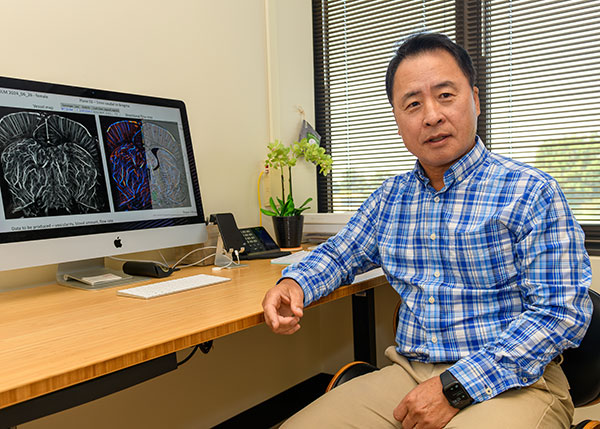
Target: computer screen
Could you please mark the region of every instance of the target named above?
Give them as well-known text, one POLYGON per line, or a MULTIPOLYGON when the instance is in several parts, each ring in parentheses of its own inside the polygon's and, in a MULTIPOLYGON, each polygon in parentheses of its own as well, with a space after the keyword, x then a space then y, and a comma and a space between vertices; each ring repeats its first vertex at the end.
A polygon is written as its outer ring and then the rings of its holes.
POLYGON ((6 270, 108 256, 118 254, 198 243, 206 240, 206 228, 185 106, 183 101, 0 77, 0 243, 1 249, 0 270, 6 270))

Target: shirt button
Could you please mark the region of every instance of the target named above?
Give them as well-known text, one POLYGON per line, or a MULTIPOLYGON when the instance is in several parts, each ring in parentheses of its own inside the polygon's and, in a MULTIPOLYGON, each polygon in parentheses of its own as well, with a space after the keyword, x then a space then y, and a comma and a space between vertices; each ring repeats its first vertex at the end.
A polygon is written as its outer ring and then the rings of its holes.
POLYGON ((432 296, 430 296, 428 300, 430 302, 428 303, 432 303, 432 305, 435 301, 435 298, 432 296))
POLYGON ((528 381, 529 380, 525 377, 523 377, 522 380, 523 383, 527 383, 528 381))
POLYGON ((434 274, 435 277, 438 278, 440 277, 440 272, 438 271, 437 270, 434 274))
POLYGON ((440 197, 438 196, 437 195, 434 199, 434 200, 436 203, 440 201, 440 197))
POLYGON ((433 343, 437 343, 437 338, 434 334, 431 338, 431 340, 433 343))
POLYGON ((430 239, 433 240, 437 239, 436 238, 436 234, 434 233, 433 233, 430 235, 430 239))
POLYGON ((488 387, 485 389, 485 393, 488 395, 492 395, 492 389, 488 387))

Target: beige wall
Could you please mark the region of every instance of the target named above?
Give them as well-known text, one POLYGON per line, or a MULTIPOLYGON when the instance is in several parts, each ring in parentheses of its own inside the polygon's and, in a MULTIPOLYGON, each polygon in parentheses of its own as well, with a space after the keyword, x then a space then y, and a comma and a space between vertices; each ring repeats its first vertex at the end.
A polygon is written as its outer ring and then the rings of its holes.
MULTIPOLYGON (((0 9, 3 19, 0 36, 4 39, 0 75, 119 91, 182 99, 187 106, 205 213, 232 211, 240 226, 258 225, 257 179, 265 157, 267 141, 277 138, 287 143, 297 137, 301 118, 295 106, 302 105, 309 120, 313 120, 311 8, 309 0, 107 0, 101 1, 61 0, 17 0, 1 2, 0 9)), ((164 428, 192 428, 209 427, 313 375, 326 366, 332 370, 352 358, 346 328, 342 337, 328 328, 322 333, 339 339, 340 348, 329 347, 321 353, 321 308, 308 311, 301 334, 290 337, 275 336, 262 326, 215 341, 215 349, 207 355, 199 354, 179 370, 125 391, 77 408, 23 425, 27 428, 164 428)), ((0 289, 53 281, 55 266, 1 273, 0 289)), ((296 199, 315 195, 314 169, 299 167, 295 179, 296 199)), ((350 321, 349 299, 327 307, 329 312, 350 321)))
MULTIPOLYGON (((309 120, 314 120, 312 68, 311 9, 310 0, 115 0, 93 1, 69 0, 14 0, 1 3, 3 22, 0 31, 3 45, 0 75, 181 99, 187 104, 205 213, 233 211, 241 227, 259 223, 256 184, 268 141, 278 138, 288 142, 296 138, 301 118, 295 106, 302 105, 309 120)), ((94 402, 23 425, 24 428, 207 428, 320 371, 333 371, 352 357, 349 298, 307 311, 301 332, 291 337, 273 336, 263 325, 215 341, 215 349, 207 355, 197 355, 179 370, 94 402)), ((391 315, 396 299, 390 287, 376 290, 379 361, 384 347, 392 341, 391 315)), ((53 280, 54 266, 2 273, 0 287, 29 285, 53 280)), ((304 165, 295 171, 296 200, 315 195, 314 169, 304 165)), ((274 193, 279 181, 271 179, 274 193)))
MULTIPOLYGON (((0 31, 4 45, 0 75, 185 100, 187 107, 205 213, 233 212, 240 227, 259 225, 257 182, 266 154, 266 144, 275 138, 289 143, 298 137, 301 119, 296 106, 303 106, 308 119, 314 123, 311 17, 310 1, 306 0, 171 0, 107 0, 103 2, 71 0, 24 0, 2 2, 0 10, 5 19, 0 31)), ((35 285, 53 281, 55 266, 3 273, 0 289, 35 285)), ((295 168, 294 187, 297 202, 316 195, 315 171, 309 165, 300 164, 295 168)), ((279 182, 273 173, 268 181, 279 195, 279 182)), ((272 231, 271 219, 263 219, 264 225, 272 231)), ((267 196, 263 185, 263 202, 267 196)))

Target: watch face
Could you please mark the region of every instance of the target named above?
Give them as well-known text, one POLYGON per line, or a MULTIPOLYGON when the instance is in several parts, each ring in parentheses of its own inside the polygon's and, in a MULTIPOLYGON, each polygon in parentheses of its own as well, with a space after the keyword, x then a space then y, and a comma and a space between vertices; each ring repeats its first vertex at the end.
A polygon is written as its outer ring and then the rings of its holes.
POLYGON ((467 400, 470 399, 461 385, 457 382, 450 385, 447 389, 448 396, 453 406, 458 405, 467 400))
POLYGON ((443 388, 443 392, 450 404, 452 406, 459 409, 465 408, 467 406, 473 401, 462 385, 454 378, 452 374, 447 371, 441 375, 441 377, 443 388))

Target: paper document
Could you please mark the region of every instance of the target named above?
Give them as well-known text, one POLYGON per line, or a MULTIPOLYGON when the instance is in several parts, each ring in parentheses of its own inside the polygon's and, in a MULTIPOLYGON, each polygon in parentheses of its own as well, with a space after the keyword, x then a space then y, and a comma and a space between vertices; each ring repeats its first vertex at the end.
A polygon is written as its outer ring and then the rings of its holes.
MULTIPOLYGON (((277 258, 271 260, 271 263, 274 264, 289 265, 300 261, 311 252, 305 250, 293 253, 289 255, 277 258)), ((356 275, 353 284, 367 280, 384 275, 384 273, 381 267, 379 267, 364 273, 356 275)))
POLYGON ((295 252, 289 255, 284 256, 277 258, 271 260, 271 263, 274 264, 289 265, 300 261, 311 252, 303 250, 301 251, 295 252))
POLYGON ((384 273, 381 267, 379 267, 366 272, 361 274, 356 275, 354 280, 352 284, 360 282, 384 275, 384 273))

